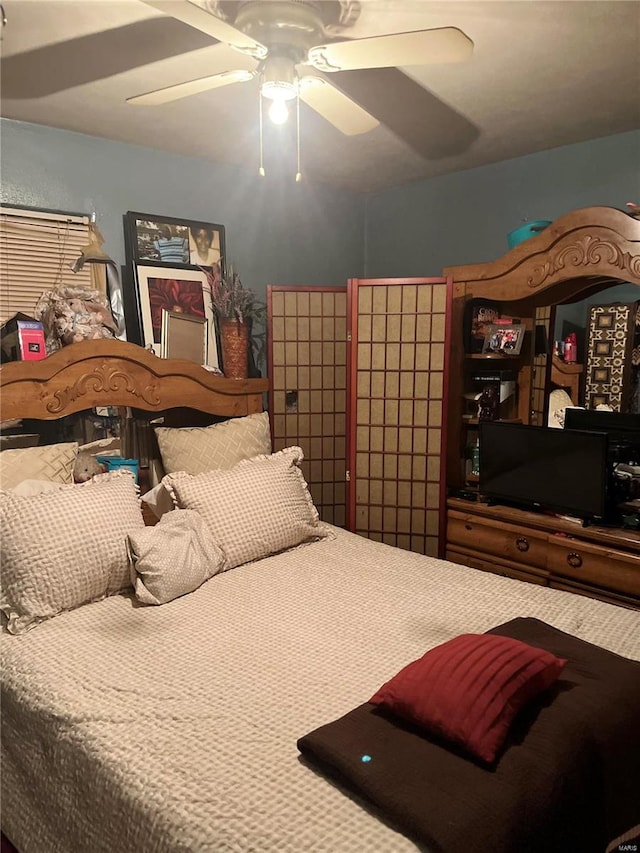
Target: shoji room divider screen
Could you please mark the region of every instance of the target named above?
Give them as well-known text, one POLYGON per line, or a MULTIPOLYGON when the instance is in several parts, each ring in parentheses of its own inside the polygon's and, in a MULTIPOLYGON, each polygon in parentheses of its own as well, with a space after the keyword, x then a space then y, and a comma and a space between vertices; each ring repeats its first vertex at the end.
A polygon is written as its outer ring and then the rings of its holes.
POLYGON ((268 287, 270 411, 275 449, 298 443, 306 453, 304 472, 322 518, 375 540, 434 556, 442 556, 444 536, 446 433, 446 400, 451 294, 447 278, 413 278, 405 279, 350 279, 347 288, 268 287))
POLYGON ((291 287, 269 286, 267 290, 268 338, 269 405, 274 451, 293 445, 299 445, 305 453, 303 471, 320 516, 324 521, 340 526, 346 525, 346 437, 347 377, 347 289, 331 287, 291 287))
POLYGON ((446 278, 411 279, 353 279, 349 281, 351 346, 350 353, 348 427, 348 467, 350 474, 347 526, 359 534, 410 550, 435 556, 442 555, 444 528, 446 437, 446 398, 451 291, 446 278))

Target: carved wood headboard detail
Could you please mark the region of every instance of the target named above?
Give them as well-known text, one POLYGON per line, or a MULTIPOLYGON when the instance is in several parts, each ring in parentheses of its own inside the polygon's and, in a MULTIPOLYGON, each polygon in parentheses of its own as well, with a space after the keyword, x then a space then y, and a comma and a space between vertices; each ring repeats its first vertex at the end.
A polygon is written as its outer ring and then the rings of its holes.
POLYGON ((604 207, 590 207, 573 211, 559 218, 539 234, 519 244, 500 258, 491 262, 446 268, 442 274, 452 276, 455 296, 473 297, 490 295, 494 299, 504 301, 525 299, 538 293, 550 303, 562 300, 562 284, 568 280, 585 279, 585 285, 602 286, 624 281, 640 285, 640 220, 616 208, 604 207), (549 293, 553 288, 559 292, 555 296, 549 293))
POLYGON ((211 373, 197 364, 183 360, 160 359, 139 346, 117 340, 97 340, 74 343, 39 361, 7 363, 0 368, 0 419, 5 420, 16 418, 51 420, 98 406, 130 407, 155 412, 176 408, 188 408, 216 416, 235 417, 263 411, 262 394, 269 388, 267 379, 231 380, 211 373))

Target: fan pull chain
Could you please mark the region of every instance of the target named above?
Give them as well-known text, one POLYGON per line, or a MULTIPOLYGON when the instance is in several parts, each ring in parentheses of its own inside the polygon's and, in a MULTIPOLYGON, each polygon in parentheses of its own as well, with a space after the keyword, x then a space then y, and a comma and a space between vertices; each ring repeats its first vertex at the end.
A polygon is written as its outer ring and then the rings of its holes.
POLYGON ((300 182, 302 177, 301 172, 300 136, 300 111, 299 82, 298 80, 296 88, 296 111, 297 133, 297 171, 295 179, 296 182, 300 182))
POLYGON ((263 153, 263 109, 261 87, 258 88, 259 106, 259 175, 263 177, 265 176, 263 153))

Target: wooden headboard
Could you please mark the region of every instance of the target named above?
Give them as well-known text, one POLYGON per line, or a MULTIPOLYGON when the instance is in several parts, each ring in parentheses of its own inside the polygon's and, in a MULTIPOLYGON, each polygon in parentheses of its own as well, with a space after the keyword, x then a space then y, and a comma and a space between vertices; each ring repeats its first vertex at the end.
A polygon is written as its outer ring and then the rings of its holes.
POLYGON ((263 411, 262 394, 269 388, 267 379, 232 380, 221 377, 192 362, 158 358, 139 346, 115 339, 78 342, 65 347, 43 360, 8 363, 0 367, 0 418, 4 421, 15 418, 51 420, 98 406, 130 407, 155 412, 178 408, 187 408, 222 417, 235 417, 263 411))

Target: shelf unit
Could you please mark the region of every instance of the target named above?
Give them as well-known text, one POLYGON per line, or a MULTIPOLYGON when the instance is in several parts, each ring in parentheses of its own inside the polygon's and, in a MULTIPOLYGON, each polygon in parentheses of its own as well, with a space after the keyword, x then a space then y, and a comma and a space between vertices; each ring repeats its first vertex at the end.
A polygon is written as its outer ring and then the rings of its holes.
POLYGON ((462 346, 453 346, 449 352, 447 484, 450 491, 465 486, 465 451, 469 426, 465 419, 465 394, 472 390, 470 376, 479 364, 513 368, 517 375, 516 410, 502 415, 517 418, 526 424, 535 422, 534 385, 534 369, 543 373, 545 393, 548 398, 552 367, 561 372, 563 382, 581 375, 578 366, 553 363, 551 355, 542 358, 535 348, 535 329, 553 306, 587 296, 623 281, 640 285, 640 221, 618 209, 606 207, 590 207, 573 211, 558 219, 542 232, 516 246, 499 259, 488 263, 444 268, 443 274, 451 277, 453 289, 451 319, 452 335, 463 330, 469 301, 483 299, 499 305, 504 313, 519 318, 526 331, 521 353, 515 356, 465 352, 462 346))
POLYGON ((552 356, 550 376, 551 382, 560 388, 565 388, 575 406, 581 405, 581 401, 580 386, 584 369, 584 365, 579 363, 567 363, 555 355, 552 356))
MULTIPOLYGON (((452 278, 452 335, 463 330, 470 300, 484 300, 500 306, 501 312, 518 317, 527 330, 519 356, 467 353, 462 346, 451 347, 449 367, 447 481, 449 495, 477 490, 476 477, 469 477, 469 446, 477 429, 476 417, 469 410, 473 375, 484 361, 488 369, 514 369, 517 390, 510 408, 499 415, 528 424, 545 424, 548 396, 553 385, 579 390, 583 365, 563 363, 537 344, 537 338, 549 338, 549 327, 556 305, 589 296, 622 281, 640 285, 640 221, 616 208, 593 207, 576 210, 556 220, 546 229, 491 263, 446 268, 443 273, 452 278), (546 335, 536 334, 541 325, 546 335)), ((447 507, 446 557, 467 565, 636 607, 640 593, 640 536, 630 531, 575 527, 531 513, 527 514, 501 506, 488 507, 477 502, 448 500, 447 507), (580 549, 571 548, 579 539, 580 549)))

